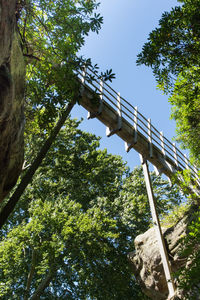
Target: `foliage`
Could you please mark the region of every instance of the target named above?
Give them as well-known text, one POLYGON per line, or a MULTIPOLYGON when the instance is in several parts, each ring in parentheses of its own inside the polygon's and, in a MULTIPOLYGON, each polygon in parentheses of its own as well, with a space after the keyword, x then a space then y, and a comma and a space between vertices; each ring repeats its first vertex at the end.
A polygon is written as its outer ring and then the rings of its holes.
POLYGON ((40 0, 25 2, 22 8, 21 15, 18 23, 25 57, 27 57, 27 102, 31 108, 38 112, 38 117, 41 125, 46 123, 53 118, 60 106, 63 106, 77 87, 77 82, 75 81, 74 70, 77 64, 76 53, 84 43, 84 38, 90 30, 94 31, 98 31, 102 22, 102 17, 93 18, 93 11, 97 5, 94 1, 46 1, 40 0), (67 84, 62 84, 64 80, 67 84))
POLYGON ((181 220, 188 211, 190 207, 191 206, 187 203, 182 203, 175 206, 173 207, 172 211, 168 212, 163 218, 161 221, 161 227, 169 228, 177 224, 178 221, 181 220))
POLYGON ((184 238, 183 243, 183 248, 181 254, 183 257, 187 257, 188 259, 187 266, 178 271, 176 275, 179 283, 179 288, 183 290, 184 299, 192 299, 194 300, 198 298, 200 291, 199 281, 200 265, 200 250, 199 246, 200 234, 200 213, 196 212, 194 215, 194 220, 189 227, 189 231, 186 237, 184 238))
MULTIPOLYGON (((78 0, 51 1, 37 0, 38 1, 27 0, 21 2, 18 13, 20 17, 18 21, 19 31, 24 54, 27 63, 26 72, 26 81, 27 85, 26 90, 26 118, 29 122, 27 124, 26 130, 32 131, 32 121, 37 119, 40 129, 44 129, 48 130, 54 120, 58 115, 60 108, 63 108, 74 96, 78 101, 79 91, 79 84, 77 80, 77 71, 81 69, 85 64, 89 66, 97 73, 97 64, 93 67, 90 59, 86 59, 82 57, 78 57, 77 54, 85 42, 85 37, 92 31, 98 33, 101 27, 104 18, 94 11, 100 6, 96 1, 78 0)), ((106 80, 112 80, 114 77, 112 70, 102 74, 106 80)))
MULTIPOLYGON (((0 253, 1 282, 0 291, 1 299, 16 298, 30 299, 37 294, 43 299, 134 299, 145 299, 135 281, 134 277, 128 267, 127 256, 128 252, 133 250, 133 239, 149 227, 151 222, 145 186, 141 168, 136 168, 131 174, 119 156, 109 155, 106 150, 98 150, 99 139, 92 135, 81 131, 77 128, 79 123, 68 119, 66 126, 62 128, 58 137, 42 165, 35 175, 31 185, 27 189, 18 206, 1 233, 0 253)), ((174 204, 177 204, 177 192, 176 188, 170 189, 167 183, 153 174, 152 177, 156 191, 158 205, 162 215, 174 204)), ((27 149, 27 164, 32 151, 32 146, 36 144, 38 134, 35 134, 27 149)))
MULTIPOLYGON (((125 179, 123 184, 123 188, 117 201, 116 205, 121 205, 125 206, 123 213, 120 217, 122 220, 125 219, 127 224, 132 227, 136 235, 140 234, 146 231, 151 225, 151 217, 144 179, 143 172, 142 168, 135 168, 133 172, 125 179)), ((171 187, 167 181, 158 176, 154 173, 151 173, 151 178, 153 186, 154 194, 157 206, 157 210, 159 215, 161 219, 171 210, 176 206, 180 204, 182 199, 180 193, 175 185, 171 187)))
POLYGON ((199 151, 200 147, 199 135, 200 127, 200 100, 199 79, 197 75, 199 71, 195 66, 186 71, 182 74, 180 74, 174 86, 173 95, 168 99, 172 105, 172 113, 171 117, 176 121, 177 134, 178 134, 177 140, 181 142, 184 148, 189 148, 192 155, 198 165, 200 161, 199 151))
POLYGON ((194 67, 198 67, 200 63, 199 55, 200 31, 199 13, 200 4, 198 0, 193 1, 189 0, 178 1, 184 5, 175 7, 169 12, 165 12, 159 22, 159 27, 152 31, 149 35, 148 42, 144 44, 142 51, 138 56, 137 64, 144 64, 151 67, 158 82, 162 88, 166 91, 174 84, 174 76, 177 76, 192 66, 194 67))
POLYGON ((137 63, 146 65, 151 67, 158 83, 158 87, 166 93, 171 93, 170 102, 172 105, 172 118, 176 119, 177 129, 177 140, 181 143, 183 148, 189 148, 193 158, 199 164, 199 140, 198 136, 200 118, 199 99, 200 60, 199 50, 200 40, 200 2, 197 0, 193 1, 189 0, 181 0, 182 5, 174 8, 169 12, 165 12, 159 22, 159 27, 152 31, 149 36, 148 41, 143 47, 142 51, 138 56, 137 63))

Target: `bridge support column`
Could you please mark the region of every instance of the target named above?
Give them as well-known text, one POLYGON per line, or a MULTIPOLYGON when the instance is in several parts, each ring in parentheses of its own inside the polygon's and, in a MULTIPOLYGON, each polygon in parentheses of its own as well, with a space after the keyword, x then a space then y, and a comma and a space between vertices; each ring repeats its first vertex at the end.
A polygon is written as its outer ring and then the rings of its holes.
POLYGON ((161 227, 158 215, 156 208, 156 203, 153 191, 152 184, 149 171, 147 160, 141 155, 140 154, 141 163, 142 163, 145 180, 146 187, 149 201, 150 207, 151 212, 154 226, 157 237, 158 244, 161 256, 163 266, 166 279, 169 292, 168 300, 175 296, 175 287, 173 279, 171 273, 171 267, 169 261, 165 243, 162 233, 161 227))

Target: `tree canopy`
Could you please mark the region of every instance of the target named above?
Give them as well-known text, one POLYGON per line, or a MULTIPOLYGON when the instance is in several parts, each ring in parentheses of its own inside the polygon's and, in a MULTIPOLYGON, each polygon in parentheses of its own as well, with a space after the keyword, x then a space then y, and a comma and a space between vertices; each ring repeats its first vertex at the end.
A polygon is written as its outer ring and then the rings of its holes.
MULTIPOLYGON (((145 299, 140 290, 128 265, 127 258, 128 252, 133 250, 133 239, 139 234, 148 229, 151 223, 151 219, 143 176, 141 168, 136 168, 131 174, 120 157, 108 154, 106 150, 98 150, 99 139, 92 135, 81 131, 77 128, 79 124, 72 120, 68 120, 60 132, 43 163, 37 171, 32 181, 19 202, 16 209, 1 233, 0 254, 1 283, 0 290, 1 299, 15 298, 28 299, 58 299, 134 299, 145 299)), ((180 196, 175 187, 170 189, 168 183, 153 174, 152 178, 160 214, 162 215, 180 202, 180 196)), ((40 135, 36 134, 30 142, 26 152, 29 158, 34 145, 40 142, 40 135)))
POLYGON ((141 52, 138 56, 137 63, 146 65, 151 67, 158 83, 158 87, 166 93, 169 93, 171 96, 169 100, 172 105, 172 118, 176 119, 177 127, 177 139, 181 144, 183 148, 189 148, 192 156, 199 165, 199 122, 200 124, 199 93, 200 63, 199 47, 200 43, 200 4, 198 0, 193 1, 189 0, 180 0, 181 5, 174 8, 169 12, 165 12, 159 22, 159 27, 152 31, 149 35, 148 41, 145 43, 141 52))
POLYGON ((155 29, 149 34, 148 41, 144 45, 142 51, 138 56, 137 63, 140 64, 144 64, 151 67, 158 83, 166 92, 172 87, 178 75, 193 67, 199 67, 200 62, 199 57, 199 33, 200 29, 199 16, 199 0, 192 1, 190 0, 179 0, 183 4, 174 8, 169 12, 163 13, 162 17, 159 21, 159 27, 155 29))
MULTIPOLYGON (((200 2, 197 0, 180 0, 180 5, 174 8, 169 12, 165 12, 159 22, 159 27, 152 31, 149 35, 148 41, 144 45, 142 50, 138 57, 137 63, 151 67, 157 81, 159 88, 170 96, 169 100, 172 106, 172 112, 171 117, 175 119, 177 128, 177 139, 181 144, 183 148, 189 149, 192 160, 199 166, 200 164, 200 143, 199 139, 200 123, 200 93, 199 89, 200 75, 200 56, 199 52, 200 38, 200 2)), ((199 212, 197 212, 193 222, 189 227, 189 231, 188 236, 182 241, 184 251, 191 259, 190 266, 182 269, 178 274, 180 287, 183 288, 185 299, 196 299, 199 295, 199 267, 200 263, 199 240, 198 230, 200 221, 199 216, 199 212)))
MULTIPOLYGON (((27 119, 31 119, 32 115, 37 113, 37 118, 39 125, 47 129, 49 121, 54 120, 60 108, 68 102, 75 94, 78 99, 78 84, 75 71, 87 62, 82 57, 78 58, 77 53, 84 44, 85 38, 91 30, 98 33, 104 18, 94 12, 99 4, 95 1, 75 0, 53 1, 45 1, 41 0, 35 1, 24 1, 20 7, 18 25, 23 48, 24 55, 27 59, 27 78, 26 76, 27 90, 26 95, 27 105, 26 109, 27 119)), ((88 59, 87 63, 91 62, 88 59)))
MULTIPOLYGON (((91 31, 98 33, 104 19, 99 14, 95 12, 99 5, 96 1, 77 0, 65 1, 44 1, 40 0, 36 1, 23 1, 17 2, 16 9, 17 25, 24 56, 26 59, 26 79, 25 110, 26 124, 25 133, 26 143, 32 133, 37 131, 46 141, 41 149, 38 153, 38 156, 22 181, 21 185, 3 212, 3 223, 14 206, 23 191, 41 162, 59 131, 58 126, 52 127, 57 117, 61 116, 57 124, 61 126, 69 115, 75 103, 79 101, 80 85, 77 79, 77 69, 79 72, 84 65, 90 65, 96 74, 98 69, 97 65, 93 66, 90 59, 86 59, 82 57, 78 57, 77 54, 83 44, 87 35, 91 31)), ((99 75, 106 80, 111 80, 114 76, 111 70, 99 75)))

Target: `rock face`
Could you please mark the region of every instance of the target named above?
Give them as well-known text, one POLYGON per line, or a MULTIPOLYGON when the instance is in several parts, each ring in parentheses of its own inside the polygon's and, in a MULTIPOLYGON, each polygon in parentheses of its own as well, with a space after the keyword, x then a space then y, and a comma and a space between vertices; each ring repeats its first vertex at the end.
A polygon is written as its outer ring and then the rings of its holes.
POLYGON ((18 35, 16 29, 16 0, 0 0, 0 202, 5 197, 10 190, 15 184, 22 168, 23 158, 23 141, 24 119, 23 109, 24 89, 25 67, 22 51, 18 39, 18 35))
MULTIPOLYGON (((166 282, 160 254, 156 237, 155 228, 151 228, 146 232, 136 237, 134 242, 135 246, 135 252, 129 253, 128 258, 131 264, 133 272, 143 291, 150 298, 156 300, 162 300, 167 299, 168 295, 168 290, 166 282)), ((166 229, 162 229, 166 243, 169 256, 170 265, 171 263, 172 272, 176 272, 178 269, 186 264, 187 258, 180 257, 178 251, 180 248, 180 239, 186 234, 188 221, 188 216, 183 217, 176 225, 170 228, 166 229)))

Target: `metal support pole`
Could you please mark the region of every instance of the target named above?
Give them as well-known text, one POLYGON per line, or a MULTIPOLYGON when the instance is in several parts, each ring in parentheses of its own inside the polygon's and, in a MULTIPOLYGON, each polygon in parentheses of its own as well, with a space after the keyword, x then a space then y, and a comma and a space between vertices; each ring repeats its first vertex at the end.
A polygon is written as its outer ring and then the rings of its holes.
POLYGON ((153 222, 157 237, 158 244, 161 256, 163 266, 166 279, 169 292, 169 298, 167 299, 171 299, 175 294, 175 287, 173 279, 171 275, 171 269, 168 258, 168 254, 166 248, 165 242, 163 237, 160 223, 158 215, 156 208, 156 204, 154 196, 153 191, 151 180, 149 172, 148 164, 146 160, 147 159, 144 159, 142 155, 140 155, 141 163, 142 163, 145 180, 146 187, 150 206, 153 222))

